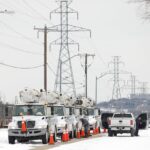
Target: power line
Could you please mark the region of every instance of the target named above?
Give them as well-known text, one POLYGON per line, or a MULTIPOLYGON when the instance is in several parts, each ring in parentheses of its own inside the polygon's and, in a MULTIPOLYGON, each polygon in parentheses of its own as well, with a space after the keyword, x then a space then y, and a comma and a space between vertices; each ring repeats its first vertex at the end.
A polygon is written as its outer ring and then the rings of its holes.
POLYGON ((36 1, 39 3, 41 3, 39 4, 46 8, 49 9, 49 7, 40 1, 36 1))
POLYGON ((43 54, 35 52, 28 51, 20 48, 18 48, 8 44, 0 42, 0 44, 6 47, 13 49, 13 50, 25 53, 37 55, 43 55, 43 54))
POLYGON ((47 65, 49 69, 54 75, 55 77, 56 75, 55 71, 51 68, 49 64, 47 64, 47 65))
MULTIPOLYGON (((15 12, 19 12, 17 13, 24 15, 33 19, 37 19, 35 20, 39 19, 37 20, 42 19, 44 18, 42 18, 36 17, 29 14, 25 12, 19 10, 15 10, 15 12)), ((1 2, 0 1, 0 5, 3 6, 7 7, 11 9, 14 9, 15 7, 10 7, 10 4, 9 6, 1 2)), ((18 6, 19 7, 20 9, 20 6, 18 6)), ((14 0, 13 2, 15 2, 14 0)), ((12 5, 11 4, 11 6, 12 6, 12 5)), ((18 7, 16 7, 16 8, 17 8, 18 7)), ((21 8, 22 8, 23 7, 21 7, 21 8)))
POLYGON ((36 66, 30 67, 19 67, 7 64, 4 63, 0 63, 0 65, 1 65, 12 68, 17 69, 34 69, 42 67, 43 65, 36 66))
POLYGON ((37 14, 45 20, 48 21, 50 21, 42 15, 35 9, 33 9, 35 8, 31 6, 26 0, 22 0, 24 4, 34 12, 36 12, 36 14, 37 14))
POLYGON ((4 22, 2 21, 0 21, 0 23, 4 25, 6 27, 14 32, 23 38, 31 42, 33 42, 37 44, 42 45, 40 43, 27 36, 26 36, 23 34, 15 30, 15 29, 4 22))

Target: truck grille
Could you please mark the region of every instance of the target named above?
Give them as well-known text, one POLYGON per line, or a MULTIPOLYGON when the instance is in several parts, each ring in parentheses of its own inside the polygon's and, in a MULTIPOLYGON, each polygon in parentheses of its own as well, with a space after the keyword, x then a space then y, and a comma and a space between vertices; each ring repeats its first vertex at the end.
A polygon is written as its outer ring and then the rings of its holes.
MULTIPOLYGON (((25 121, 27 128, 34 128, 35 124, 35 121, 25 121)), ((22 124, 22 121, 18 121, 18 128, 21 128, 22 124)))

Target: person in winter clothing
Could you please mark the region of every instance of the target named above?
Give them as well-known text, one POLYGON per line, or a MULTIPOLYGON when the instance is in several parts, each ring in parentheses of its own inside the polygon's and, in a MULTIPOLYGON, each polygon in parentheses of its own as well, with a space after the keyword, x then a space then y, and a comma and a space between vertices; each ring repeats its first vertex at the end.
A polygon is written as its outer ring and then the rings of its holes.
POLYGON ((85 136, 86 137, 90 136, 88 134, 89 127, 89 123, 85 118, 81 118, 80 120, 82 123, 83 128, 84 126, 85 136))
POLYGON ((139 133, 138 135, 139 131, 139 127, 141 122, 141 118, 139 117, 140 118, 136 118, 136 125, 135 136, 139 136, 139 133))

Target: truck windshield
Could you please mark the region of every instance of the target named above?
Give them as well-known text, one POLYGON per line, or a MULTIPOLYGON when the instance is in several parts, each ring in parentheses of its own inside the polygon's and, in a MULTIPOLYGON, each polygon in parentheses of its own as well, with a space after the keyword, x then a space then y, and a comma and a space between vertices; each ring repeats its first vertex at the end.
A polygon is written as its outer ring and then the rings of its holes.
POLYGON ((62 106, 53 106, 51 109, 52 115, 64 116, 64 110, 62 106))
POLYGON ((132 118, 132 115, 130 114, 114 114, 114 118, 132 118))
POLYGON ((17 105, 19 106, 15 106, 14 111, 14 116, 19 116, 30 115, 37 116, 41 116, 45 115, 44 108, 44 106, 42 105, 17 105))
POLYGON ((88 113, 86 114, 90 115, 94 115, 94 109, 88 109, 87 111, 88 113))
POLYGON ((75 111, 75 115, 77 116, 82 115, 82 109, 80 108, 76 108, 75 111))

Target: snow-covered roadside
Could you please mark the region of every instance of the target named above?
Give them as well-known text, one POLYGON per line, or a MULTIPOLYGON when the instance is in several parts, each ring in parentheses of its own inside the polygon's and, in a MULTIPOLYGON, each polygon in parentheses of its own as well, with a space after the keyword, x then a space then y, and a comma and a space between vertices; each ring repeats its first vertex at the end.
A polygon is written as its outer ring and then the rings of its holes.
POLYGON ((26 143, 24 144, 18 143, 13 145, 9 144, 8 143, 8 133, 7 129, 0 129, 0 150, 29 150, 34 146, 38 146, 38 143, 32 144, 28 143, 30 144, 26 143))
MULTIPOLYGON (((146 130, 140 131, 140 136, 138 137, 130 137, 130 135, 129 134, 123 135, 119 135, 116 137, 109 137, 106 135, 107 136, 98 137, 100 138, 89 139, 82 141, 70 144, 60 145, 57 147, 56 147, 52 149, 54 150, 97 150, 101 149, 108 150, 128 150, 133 149, 140 150, 144 149, 148 150, 149 149, 150 133, 150 129, 148 130, 146 130)), ((41 144, 41 141, 33 141, 29 143, 25 143, 23 144, 15 142, 17 143, 13 145, 8 144, 8 134, 7 129, 0 129, 0 150, 30 150, 34 147, 43 146, 43 144, 41 144)), ((53 148, 50 146, 50 150, 53 148)))
POLYGON ((140 136, 136 137, 130 137, 130 135, 119 135, 116 137, 109 137, 107 136, 94 139, 83 141, 71 144, 63 145, 59 147, 53 148, 53 150, 101 150, 99 149, 108 150, 135 150, 133 149, 140 150, 144 150, 142 149, 148 150, 149 148, 150 134, 150 130, 142 130, 144 131, 140 131, 140 136))

